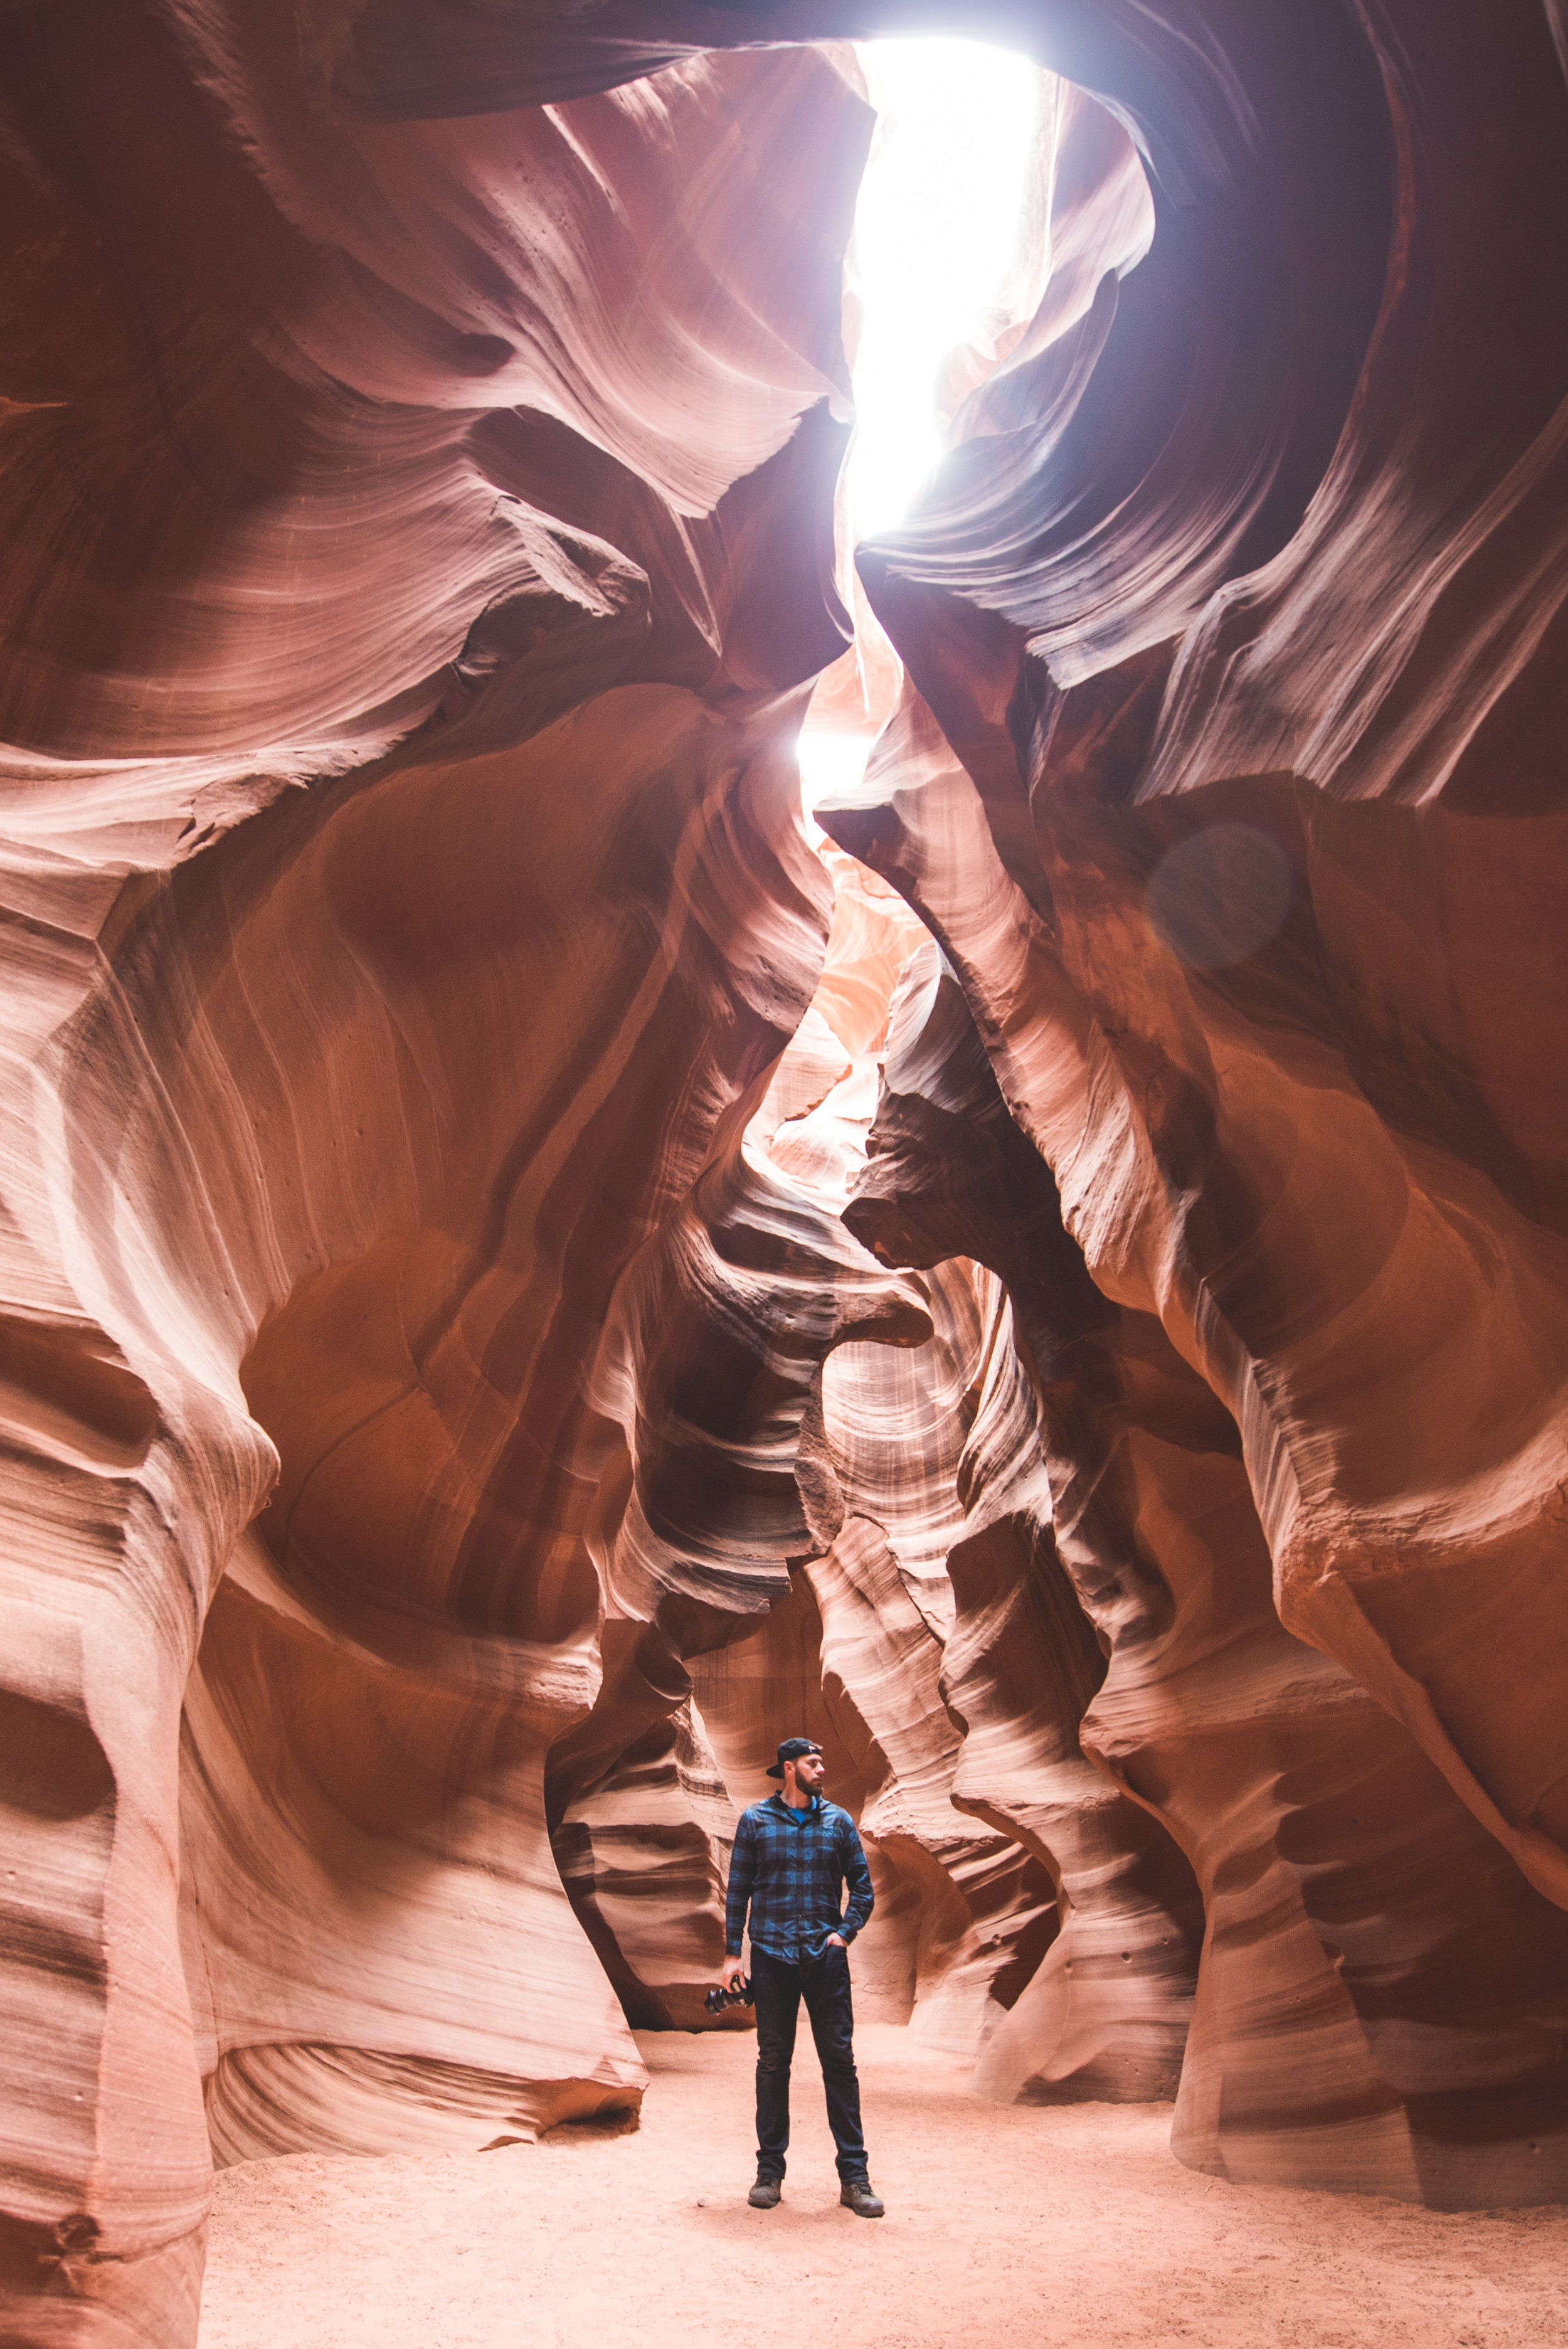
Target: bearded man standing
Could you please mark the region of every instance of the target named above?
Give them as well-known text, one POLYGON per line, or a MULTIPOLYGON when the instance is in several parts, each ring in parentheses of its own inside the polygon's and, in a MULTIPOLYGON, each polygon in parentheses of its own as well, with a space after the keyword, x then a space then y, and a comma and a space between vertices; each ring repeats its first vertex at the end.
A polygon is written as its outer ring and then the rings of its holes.
POLYGON ((789 2085, 799 2005, 805 2002, 821 2068, 843 2203, 863 2218, 881 2217, 885 2206, 870 2187, 852 2044, 853 2016, 847 1947, 872 1912, 873 1890, 858 1830, 848 1813, 822 1798, 824 1765, 820 1746, 803 1736, 784 1739, 768 1775, 783 1780, 780 1792, 746 1809, 738 1827, 728 1881, 723 1988, 733 1992, 743 1979, 741 1951, 748 1908, 758 2053, 757 2069, 758 2175, 748 2199, 756 2208, 779 2205, 789 2140, 789 2085), (846 1884, 850 1905, 841 1907, 846 1884))

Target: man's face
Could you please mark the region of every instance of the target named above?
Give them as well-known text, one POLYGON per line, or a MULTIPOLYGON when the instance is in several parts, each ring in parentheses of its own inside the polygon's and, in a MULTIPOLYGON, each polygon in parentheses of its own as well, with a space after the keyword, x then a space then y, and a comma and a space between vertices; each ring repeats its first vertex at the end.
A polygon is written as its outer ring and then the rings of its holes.
POLYGON ((792 1773, 796 1787, 808 1795, 815 1794, 821 1786, 825 1774, 824 1758, 819 1754, 800 1757, 785 1764, 787 1779, 792 1773))

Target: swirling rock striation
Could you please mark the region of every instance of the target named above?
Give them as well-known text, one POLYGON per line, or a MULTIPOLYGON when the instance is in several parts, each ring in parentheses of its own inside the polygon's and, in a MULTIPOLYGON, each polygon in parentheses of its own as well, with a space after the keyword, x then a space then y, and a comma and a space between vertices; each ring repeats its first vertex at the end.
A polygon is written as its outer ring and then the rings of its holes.
MULTIPOLYGON (((6 1735, 17 1865, 5 1883, 8 2337, 171 2343, 192 2334, 210 2155, 484 2143, 638 2100, 642 2068, 553 1850, 637 1728, 678 1713, 682 1653, 765 1610, 799 1510, 789 1433, 823 1349, 844 1339, 920 1335, 923 1308, 818 1207, 775 1182, 748 1224, 741 1138, 817 983, 833 890, 800 832, 789 742, 810 680, 846 641, 832 577, 831 492, 845 435, 838 275, 870 115, 835 67, 815 55, 689 61, 639 90, 457 129, 351 130, 316 108, 291 18, 80 10, 7 20, 29 232, 13 260, 31 336, 6 386, 13 569, 5 724, 16 742, 4 861, 15 1011, 6 1050, 6 1299, 13 1454, 6 1735), (682 1299, 712 1292, 804 1318, 739 1427, 757 1464, 737 1468, 734 1429, 679 1392, 682 1299), (63 107, 74 73, 77 113, 100 140, 94 176, 72 187, 63 107), (591 1725, 607 1690, 622 1707, 603 1763, 591 1725), (664 1311, 661 1355, 636 1317, 664 1311)), ((700 1848, 675 1896, 681 1930, 705 1892, 700 1848)))
MULTIPOLYGON (((1252 243, 1283 233, 1305 126, 1342 67, 1352 169, 1315 273, 1283 264, 1251 345, 1220 336, 1201 356, 1258 390, 1330 283, 1329 257, 1387 255, 1375 316, 1344 274, 1319 359, 1289 374, 1319 405, 1192 399, 1194 346, 1171 343, 1169 366, 1123 332, 1189 266, 1216 290, 1236 255, 1202 195, 1182 226, 1161 202, 1149 262, 1096 295, 1110 322, 1090 367, 1070 325, 1056 337, 1052 404, 1036 410, 1002 371, 971 397, 968 437, 908 537, 861 555, 866 586, 911 679, 856 809, 823 817, 841 843, 898 883, 940 938, 1010 1112, 1057 1178, 1064 1222, 1094 1281, 1068 1321, 1057 1538, 1113 1650, 1085 1738, 1177 1831, 1206 1891, 1209 1938, 1176 2135, 1187 2158, 1216 2169, 1480 2202, 1563 2192, 1568 2101, 1561 2047, 1563 1694, 1556 1656, 1564 1266, 1550 1070, 1563 1010, 1553 919, 1563 833, 1531 731, 1562 690, 1553 648, 1562 514, 1552 475, 1563 370, 1540 342, 1540 269, 1562 248, 1563 76, 1543 17, 1522 8, 1488 24, 1488 104, 1519 133, 1461 226, 1455 202, 1477 119, 1446 19, 1389 7, 1341 51, 1292 17, 1315 68, 1293 98, 1217 10, 1233 73, 1232 166, 1211 183, 1221 212, 1256 170, 1273 180, 1252 243), (1225 1832, 1274 1838, 1302 1889, 1260 1876, 1230 1922, 1243 1864, 1212 1838, 1254 1721, 1268 1815, 1237 1804, 1225 1832), (1276 1964, 1283 2034, 1268 2046, 1236 2026, 1276 1964), (1367 112, 1366 63, 1383 78, 1394 233, 1367 112), (1253 1948, 1251 1990, 1226 1990, 1227 1942, 1253 1948), (1495 271, 1472 232, 1484 215, 1511 248, 1495 271), (1419 1855, 1470 1851, 1459 1873, 1419 1855)), ((1140 122, 1141 57, 1113 56, 1126 27, 1108 11, 1100 77, 1140 122)))
POLYGON ((849 425, 841 264, 872 117, 842 39, 952 17, 940 0, 621 0, 478 11, 457 0, 60 0, 0 16, 5 209, 0 829, 5 1657, 0 1674, 0 2060, 5 2326, 26 2347, 192 2340, 211 2158, 489 2142, 638 2102, 634 2021, 689 2023, 715 1956, 727 1836, 784 1718, 820 1735, 870 1842, 883 1899, 862 1961, 877 2009, 975 2054, 981 2086, 1037 2099, 1180 2090, 1176 2148, 1212 2170, 1473 2204, 1568 2195, 1563 1630, 1562 494, 1568 110, 1558 17, 1532 3, 998 0, 964 23, 1013 37, 1060 74, 1044 295, 989 370, 965 360, 951 457, 914 524, 836 579, 833 490, 849 425), (800 826, 790 740, 866 598, 885 635, 856 676, 903 696, 825 858, 800 826))

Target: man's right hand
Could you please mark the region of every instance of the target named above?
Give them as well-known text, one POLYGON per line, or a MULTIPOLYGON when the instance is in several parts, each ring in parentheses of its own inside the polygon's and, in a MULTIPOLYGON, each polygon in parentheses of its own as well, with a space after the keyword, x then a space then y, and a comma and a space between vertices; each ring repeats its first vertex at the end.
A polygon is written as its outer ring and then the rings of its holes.
POLYGON ((726 1955, 721 1974, 721 1985, 726 1992, 733 1992, 738 1989, 744 1978, 744 1969, 741 1958, 726 1955))

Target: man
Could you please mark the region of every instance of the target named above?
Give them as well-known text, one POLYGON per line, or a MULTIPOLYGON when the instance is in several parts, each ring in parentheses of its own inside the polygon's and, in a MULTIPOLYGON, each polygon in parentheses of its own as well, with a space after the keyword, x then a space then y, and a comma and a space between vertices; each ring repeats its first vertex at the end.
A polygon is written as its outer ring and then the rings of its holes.
POLYGON ((723 1988, 733 1991, 742 1980, 741 1946, 749 1905, 753 1994, 758 2043, 757 2072, 758 2176, 748 2199, 754 2208, 771 2209, 779 2203, 789 2136, 789 2083, 799 2005, 804 1998, 823 2075, 829 2121, 836 2147, 841 2203, 865 2218, 881 2217, 885 2207, 870 2186, 852 2046, 852 2016, 848 1946, 872 1911, 873 1891, 859 1834, 849 1813, 824 1800, 820 1791, 825 1769, 820 1746, 803 1736, 784 1739, 768 1775, 783 1780, 781 1792, 747 1808, 738 1826, 728 1882, 723 1988), (848 1883, 849 1907, 841 1914, 841 1888, 848 1883))

